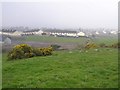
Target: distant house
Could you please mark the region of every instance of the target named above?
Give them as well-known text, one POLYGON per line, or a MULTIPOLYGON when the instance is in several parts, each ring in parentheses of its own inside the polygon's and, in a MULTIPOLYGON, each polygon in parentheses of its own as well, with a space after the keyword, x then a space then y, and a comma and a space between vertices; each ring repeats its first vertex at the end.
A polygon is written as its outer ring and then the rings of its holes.
POLYGON ((42 35, 44 32, 41 30, 37 31, 39 32, 35 32, 36 35, 42 35))
POLYGON ((117 31, 110 31, 111 34, 117 34, 117 31))
POLYGON ((3 29, 2 28, 1 34, 4 35, 9 35, 9 36, 13 34, 16 30, 3 29))
POLYGON ((103 33, 106 34, 107 32, 103 30, 103 33))
POLYGON ((23 31, 22 36, 27 35, 36 35, 38 33, 39 29, 32 29, 34 30, 23 31))
POLYGON ((62 36, 75 37, 77 36, 77 32, 75 31, 62 30, 44 30, 44 33, 48 34, 46 35, 58 36, 62 36))
POLYGON ((77 36, 84 37, 85 35, 85 33, 81 31, 82 32, 78 32, 77 35, 77 36))
POLYGON ((24 33, 21 31, 14 31, 16 32, 12 33, 12 36, 20 36, 24 33))
POLYGON ((97 31, 94 33, 97 35, 101 34, 97 31))

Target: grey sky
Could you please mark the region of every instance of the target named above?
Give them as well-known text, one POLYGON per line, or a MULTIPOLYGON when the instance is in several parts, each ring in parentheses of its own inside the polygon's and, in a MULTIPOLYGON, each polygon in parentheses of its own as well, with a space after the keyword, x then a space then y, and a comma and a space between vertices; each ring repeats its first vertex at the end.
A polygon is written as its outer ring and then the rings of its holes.
POLYGON ((101 27, 106 28, 117 28, 118 20, 118 1, 116 0, 79 0, 62 1, 58 0, 59 2, 54 1, 50 1, 42 2, 44 1, 38 2, 3 2, 2 5, 2 25, 5 26, 22 26, 39 27, 43 27, 60 28, 77 28, 81 27, 86 28, 97 28, 101 27))

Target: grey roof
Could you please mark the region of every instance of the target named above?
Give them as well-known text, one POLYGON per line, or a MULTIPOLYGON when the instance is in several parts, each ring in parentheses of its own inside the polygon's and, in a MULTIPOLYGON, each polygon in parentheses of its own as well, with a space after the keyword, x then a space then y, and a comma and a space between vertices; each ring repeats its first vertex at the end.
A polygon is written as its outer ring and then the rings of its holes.
POLYGON ((42 30, 46 32, 50 32, 61 33, 77 33, 77 31, 73 31, 65 30, 42 30))
POLYGON ((31 30, 23 31, 24 33, 29 32, 35 32, 41 30, 39 29, 33 29, 31 30))
POLYGON ((13 33, 17 30, 7 29, 2 29, 2 32, 13 33))

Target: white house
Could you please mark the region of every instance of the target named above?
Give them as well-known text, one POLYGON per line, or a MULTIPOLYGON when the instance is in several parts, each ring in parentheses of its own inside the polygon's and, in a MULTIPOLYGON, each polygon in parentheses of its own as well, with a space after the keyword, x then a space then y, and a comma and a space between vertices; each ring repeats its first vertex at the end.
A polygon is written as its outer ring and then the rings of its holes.
POLYGON ((72 36, 70 37, 74 36, 73 37, 77 36, 77 32, 75 31, 62 30, 44 30, 44 34, 45 33, 49 35, 58 36, 72 36))
POLYGON ((102 32, 105 34, 108 32, 104 31, 102 32))
POLYGON ((99 32, 97 31, 96 30, 95 34, 99 35, 99 32))
POLYGON ((111 34, 117 34, 117 31, 110 31, 111 34))
POLYGON ((24 33, 21 31, 16 31, 10 35, 14 36, 20 36, 24 33))
POLYGON ((37 35, 42 35, 43 31, 42 30, 38 30, 40 31, 33 33, 37 35))
POLYGON ((83 32, 79 32, 78 31, 77 36, 85 36, 85 33, 83 32))

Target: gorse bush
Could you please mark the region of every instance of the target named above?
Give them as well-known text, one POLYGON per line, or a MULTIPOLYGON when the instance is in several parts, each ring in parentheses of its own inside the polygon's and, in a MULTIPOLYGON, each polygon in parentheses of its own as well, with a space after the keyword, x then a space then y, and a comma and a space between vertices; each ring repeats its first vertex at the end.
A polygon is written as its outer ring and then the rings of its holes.
POLYGON ((20 59, 24 58, 24 53, 21 48, 16 48, 18 49, 14 49, 8 53, 8 58, 9 60, 14 59, 20 59))
POLYGON ((92 43, 87 43, 84 48, 86 49, 97 48, 98 46, 96 44, 92 43))
POLYGON ((32 47, 26 44, 22 44, 14 46, 12 50, 8 53, 8 59, 16 59, 29 58, 34 56, 32 51, 33 51, 32 47))
POLYGON ((8 53, 8 59, 10 60, 17 59, 30 58, 34 56, 44 56, 51 55, 53 50, 52 51, 52 47, 42 48, 33 48, 30 46, 26 44, 22 44, 14 46, 12 50, 8 53))
POLYGON ((53 50, 52 47, 48 47, 46 48, 34 48, 33 51, 34 55, 37 56, 44 56, 51 55, 53 50))
POLYGON ((21 49, 24 53, 31 53, 33 49, 32 48, 32 47, 26 44, 19 44, 21 45, 17 45, 13 47, 13 50, 21 49))

